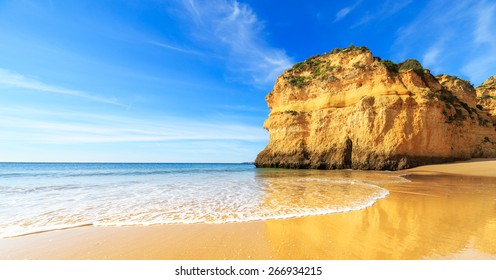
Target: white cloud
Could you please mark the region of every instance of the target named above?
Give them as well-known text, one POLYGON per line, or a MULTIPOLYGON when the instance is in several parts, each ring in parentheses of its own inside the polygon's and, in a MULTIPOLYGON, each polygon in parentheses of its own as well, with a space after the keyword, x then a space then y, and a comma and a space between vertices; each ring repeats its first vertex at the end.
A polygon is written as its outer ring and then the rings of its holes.
POLYGON ((349 14, 349 13, 352 9, 352 7, 346 7, 342 9, 337 12, 336 15, 334 22, 337 22, 344 18, 345 16, 349 14))
POLYGON ((360 0, 356 2, 351 6, 348 6, 341 9, 336 13, 335 20, 333 21, 334 23, 339 21, 343 19, 345 17, 353 10, 358 6, 361 4, 362 0, 360 0))
POLYGON ((183 3, 185 8, 187 9, 189 13, 195 21, 199 24, 202 22, 202 16, 196 7, 196 1, 194 0, 185 0, 181 3, 183 3))
POLYGON ((443 49, 440 45, 441 44, 437 44, 428 49, 428 50, 423 56, 422 61, 422 65, 430 68, 434 68, 437 67, 438 59, 440 54, 442 53, 443 49))
POLYGON ((397 38, 391 49, 395 55, 394 60, 401 60, 411 57, 421 57, 424 65, 429 67, 436 71, 459 76, 468 79, 476 85, 482 82, 490 76, 496 74, 495 66, 496 62, 496 21, 496 6, 495 2, 470 0, 464 1, 433 0, 429 2, 417 16, 408 25, 400 27, 397 32, 397 38))
POLYGON ((162 48, 173 50, 179 52, 196 55, 202 55, 202 53, 198 51, 185 48, 183 48, 169 44, 152 40, 148 42, 151 44, 162 48))
POLYGON ((475 11, 476 21, 475 38, 475 42, 479 44, 487 43, 491 45, 496 45, 496 32, 495 28, 496 24, 495 20, 496 10, 496 4, 495 3, 487 5, 481 4, 477 7, 475 11))
POLYGON ((474 20, 476 24, 473 33, 474 40, 473 49, 479 49, 480 51, 462 68, 462 72, 468 76, 477 84, 481 83, 486 79, 493 75, 496 75, 496 28, 495 30, 496 22, 496 3, 488 3, 485 1, 478 4, 474 10, 474 20))
POLYGON ((192 25, 192 35, 199 45, 209 48, 226 60, 228 69, 237 77, 241 74, 247 83, 254 83, 258 85, 265 85, 272 84, 277 76, 292 65, 293 61, 287 56, 283 50, 271 47, 264 39, 263 24, 249 6, 235 1, 220 0, 208 1, 182 0, 181 5, 188 15, 192 25))
POLYGON ((29 78, 15 72, 5 69, 0 68, 0 86, 4 87, 13 88, 25 89, 44 92, 73 96, 97 102, 112 104, 117 105, 119 104, 117 100, 113 98, 107 98, 89 94, 83 91, 65 88, 44 83, 35 79, 29 78))
POLYGON ((406 7, 414 1, 412 0, 405 0, 401 1, 395 0, 388 0, 390 1, 386 1, 386 2, 383 7, 384 7, 384 11, 387 17, 388 16, 393 15, 401 10, 406 7))
POLYGON ((0 141, 46 143, 74 144, 81 143, 111 143, 134 142, 158 142, 184 140, 202 141, 209 140, 265 141, 267 136, 262 127, 223 121, 212 121, 206 122, 189 119, 181 119, 165 116, 158 116, 146 118, 142 117, 120 117, 108 115, 89 114, 72 112, 59 112, 36 110, 25 108, 0 108, 0 141))
MULTIPOLYGON (((377 10, 373 11, 369 11, 357 22, 350 27, 354 28, 365 24, 375 20, 383 20, 395 14, 406 7, 414 1, 412 0, 386 0, 379 6, 377 10)), ((355 7, 362 2, 360 1, 355 4, 355 7)))

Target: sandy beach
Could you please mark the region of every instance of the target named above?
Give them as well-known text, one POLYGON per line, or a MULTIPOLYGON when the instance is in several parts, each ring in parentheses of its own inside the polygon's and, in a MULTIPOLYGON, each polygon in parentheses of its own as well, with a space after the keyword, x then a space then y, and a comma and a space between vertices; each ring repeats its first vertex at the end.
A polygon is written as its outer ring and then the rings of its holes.
POLYGON ((89 226, 41 233, 12 238, 0 239, 0 259, 260 259, 264 260, 273 259, 496 259, 496 159, 490 159, 426 166, 397 172, 410 181, 384 186, 390 193, 387 197, 362 210, 290 219, 220 224, 189 224, 115 227, 95 227, 89 226))

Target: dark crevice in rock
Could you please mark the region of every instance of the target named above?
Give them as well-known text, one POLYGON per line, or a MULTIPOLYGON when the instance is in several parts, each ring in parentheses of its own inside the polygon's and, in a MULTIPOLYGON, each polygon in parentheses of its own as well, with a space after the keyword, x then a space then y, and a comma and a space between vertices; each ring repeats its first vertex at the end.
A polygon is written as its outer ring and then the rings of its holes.
POLYGON ((353 144, 351 140, 348 138, 347 137, 345 144, 344 152, 343 157, 344 168, 348 169, 352 167, 352 148, 353 144))

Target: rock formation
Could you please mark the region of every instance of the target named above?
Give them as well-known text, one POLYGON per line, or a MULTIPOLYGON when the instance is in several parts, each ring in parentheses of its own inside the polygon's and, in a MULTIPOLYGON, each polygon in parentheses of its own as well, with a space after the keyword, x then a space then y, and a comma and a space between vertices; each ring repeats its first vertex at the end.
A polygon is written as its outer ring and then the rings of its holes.
MULTIPOLYGON (((496 157, 496 139, 495 122, 490 115, 491 111, 476 96, 476 91, 470 83, 454 76, 442 75, 435 77, 416 60, 410 59, 398 64, 372 56, 368 48, 351 46, 344 49, 336 49, 329 53, 315 56, 296 64, 278 77, 273 90, 266 97, 271 112, 263 127, 271 133, 268 145, 256 158, 255 165, 261 167, 339 169, 344 168, 390 170, 403 169, 425 164, 446 162, 477 157, 496 157)), ((493 78, 484 89, 495 85, 493 78)))
POLYGON ((483 83, 478 87, 477 86, 476 90, 478 101, 479 108, 480 108, 488 114, 489 114, 493 123, 496 123, 496 76, 492 76, 483 83))

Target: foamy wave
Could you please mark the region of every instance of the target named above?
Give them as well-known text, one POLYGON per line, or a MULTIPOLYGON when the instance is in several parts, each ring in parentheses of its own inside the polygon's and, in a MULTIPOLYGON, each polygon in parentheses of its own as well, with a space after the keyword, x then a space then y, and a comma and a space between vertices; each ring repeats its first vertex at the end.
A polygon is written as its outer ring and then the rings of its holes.
POLYGON ((323 195, 318 195, 319 191, 323 191, 320 186, 315 190, 307 190, 307 198, 286 196, 274 197, 269 196, 264 198, 256 204, 248 205, 237 203, 233 200, 229 201, 212 201, 208 203, 193 203, 189 206, 179 204, 166 209, 144 205, 139 210, 136 206, 130 207, 119 206, 119 213, 113 209, 98 209, 99 214, 96 215, 87 209, 87 213, 67 213, 63 215, 58 211, 46 211, 36 219, 28 218, 13 222, 11 225, 3 224, 0 230, 0 238, 5 238, 43 232, 91 225, 96 226, 128 226, 166 224, 189 224, 198 223, 217 224, 294 218, 360 210, 368 207, 388 195, 388 191, 375 185, 359 182, 355 180, 350 181, 334 180, 328 188, 338 188, 330 193, 333 197, 327 197, 325 190, 323 195), (62 215, 64 220, 62 224, 56 223, 62 215), (69 222, 73 219, 78 221, 85 220, 88 222, 69 222), (307 204, 305 199, 310 200, 307 204))
POLYGON ((209 224, 217 224, 234 223, 254 221, 260 221, 284 219, 298 218, 312 216, 317 216, 338 213, 362 210, 371 206, 377 201, 386 197, 390 193, 386 190, 384 188, 382 194, 372 199, 367 203, 351 207, 347 207, 328 209, 323 209, 311 211, 295 211, 294 213, 286 214, 278 214, 263 216, 253 216, 241 218, 229 218, 216 220, 196 219, 172 220, 158 220, 135 222, 95 222, 94 226, 132 226, 147 225, 145 226, 164 224, 196 224, 200 223, 209 224))
POLYGON ((217 224, 294 218, 360 210, 369 207, 379 200, 387 196, 389 192, 378 185, 399 182, 409 182, 401 177, 383 173, 338 172, 334 173, 311 171, 281 171, 273 172, 268 171, 236 173, 189 173, 149 177, 145 180, 137 181, 136 178, 120 177, 98 184, 93 181, 75 182, 64 181, 57 185, 52 182, 44 182, 45 187, 36 186, 36 191, 31 191, 35 186, 13 186, 3 189, 3 207, 0 212, 0 238, 4 238, 89 225, 98 226, 123 226, 169 224, 187 224, 200 223, 217 224))

